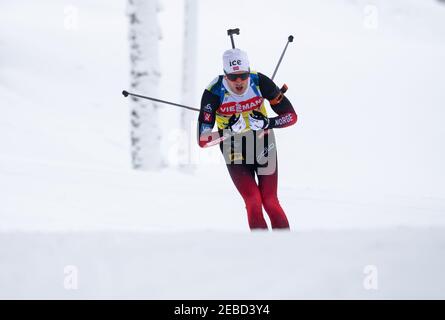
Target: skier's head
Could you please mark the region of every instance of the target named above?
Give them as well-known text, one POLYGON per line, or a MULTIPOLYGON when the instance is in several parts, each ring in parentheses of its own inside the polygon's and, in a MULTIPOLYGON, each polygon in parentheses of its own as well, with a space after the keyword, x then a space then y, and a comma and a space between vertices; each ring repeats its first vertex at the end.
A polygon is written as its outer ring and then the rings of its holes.
POLYGON ((248 72, 250 69, 247 53, 237 48, 226 50, 223 55, 223 64, 225 74, 241 71, 248 72))
POLYGON ((239 94, 244 93, 247 88, 250 70, 249 60, 248 59, 247 53, 237 48, 225 51, 223 55, 223 66, 225 77, 230 88, 234 93, 239 94))

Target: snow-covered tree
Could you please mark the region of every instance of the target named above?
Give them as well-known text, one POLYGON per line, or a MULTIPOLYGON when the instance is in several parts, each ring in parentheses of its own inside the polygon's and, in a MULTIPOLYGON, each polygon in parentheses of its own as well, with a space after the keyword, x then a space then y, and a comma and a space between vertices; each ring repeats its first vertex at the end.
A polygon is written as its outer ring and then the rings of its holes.
MULTIPOLYGON (((182 103, 186 105, 195 106, 197 102, 195 98, 196 69, 197 47, 197 23, 198 7, 197 0, 184 0, 185 5, 184 12, 184 28, 183 61, 182 88, 182 103)), ((190 160, 180 166, 181 168, 187 171, 194 171, 194 166, 190 163, 191 157, 191 143, 196 143, 194 139, 190 139, 191 136, 194 136, 196 128, 196 122, 197 114, 184 108, 181 112, 180 124, 181 132, 184 134, 179 152, 182 154, 182 159, 190 160)))
MULTIPOLYGON (((131 64, 130 91, 143 95, 157 97, 160 76, 158 43, 161 37, 157 14, 160 9, 158 0, 128 0, 129 32, 130 56, 131 64)), ((145 170, 155 170, 163 166, 164 162, 161 153, 161 134, 158 117, 159 105, 151 101, 131 97, 130 103, 131 115, 131 148, 133 168, 145 170)))

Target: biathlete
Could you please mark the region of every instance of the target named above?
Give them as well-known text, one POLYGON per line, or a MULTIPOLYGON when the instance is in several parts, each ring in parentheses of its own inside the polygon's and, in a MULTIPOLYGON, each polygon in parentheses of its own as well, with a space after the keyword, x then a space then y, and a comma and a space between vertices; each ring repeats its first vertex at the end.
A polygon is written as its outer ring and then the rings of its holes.
POLYGON ((207 147, 218 144, 225 159, 227 168, 232 180, 245 202, 250 229, 268 229, 262 210, 263 206, 268 215, 273 229, 289 229, 289 223, 285 213, 280 204, 277 195, 278 169, 276 144, 273 129, 289 127, 297 122, 297 116, 291 103, 273 81, 262 73, 251 71, 247 54, 241 50, 236 48, 225 51, 223 55, 223 67, 224 75, 220 75, 211 82, 202 95, 200 112, 198 120, 198 142, 200 147, 207 147), (265 109, 264 99, 268 100, 272 109, 278 116, 269 118, 265 109), (216 121, 218 130, 212 133, 216 121))

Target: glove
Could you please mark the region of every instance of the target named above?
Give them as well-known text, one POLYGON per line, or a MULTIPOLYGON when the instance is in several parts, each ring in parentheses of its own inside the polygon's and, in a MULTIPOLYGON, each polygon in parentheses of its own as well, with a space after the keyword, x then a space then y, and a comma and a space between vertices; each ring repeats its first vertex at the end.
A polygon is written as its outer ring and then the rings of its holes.
POLYGON ((241 114, 237 116, 238 115, 234 114, 229 118, 228 127, 232 132, 236 133, 240 133, 241 132, 246 128, 246 124, 242 115, 241 114))
POLYGON ((249 120, 250 128, 255 131, 268 128, 269 124, 269 119, 262 114, 261 112, 254 110, 253 110, 252 114, 249 114, 249 120))

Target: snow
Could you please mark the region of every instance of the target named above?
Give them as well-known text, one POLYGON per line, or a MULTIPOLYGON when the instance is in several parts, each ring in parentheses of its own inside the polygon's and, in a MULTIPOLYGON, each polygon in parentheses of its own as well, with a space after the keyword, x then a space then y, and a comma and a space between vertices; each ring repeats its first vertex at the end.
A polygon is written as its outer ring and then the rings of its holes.
MULTIPOLYGON (((231 45, 225 30, 235 27, 242 29, 234 43, 248 52, 253 67, 271 76, 289 33, 295 36, 277 74, 277 84, 288 83, 288 95, 300 117, 296 126, 276 132, 279 158, 279 198, 292 226, 292 232, 249 233, 243 201, 231 183, 218 148, 199 150, 193 136, 183 138, 193 141, 192 159, 198 166, 192 175, 175 169, 184 158, 178 155, 179 111, 166 105, 159 115, 164 137, 164 152, 172 166, 156 172, 131 171, 129 136, 129 104, 120 92, 129 86, 128 22, 125 1, 54 1, 29 3, 22 0, 3 4, 0 14, 0 298, 8 298, 239 298, 284 299, 307 298, 444 298, 445 184, 445 136, 443 100, 445 6, 435 1, 373 1, 378 11, 378 29, 363 26, 373 9, 367 1, 277 1, 272 10, 268 1, 226 1, 231 14, 221 14, 210 1, 199 1, 197 86, 203 89, 221 70, 221 53, 231 45), (63 269, 67 264, 79 267, 79 290, 65 290, 63 269), (363 286, 365 266, 377 266, 379 289, 367 291, 363 286), (78 16, 68 19, 75 8, 78 16)), ((182 6, 171 0, 164 0, 159 18, 162 32, 160 98, 177 102, 181 101, 182 6)), ((193 98, 198 107, 202 89, 193 98)))
POLYGON ((396 297, 400 299, 443 299, 445 280, 442 275, 445 263, 437 254, 443 251, 445 243, 443 229, 431 228, 400 228, 393 230, 374 230, 317 231, 294 233, 252 233, 202 231, 196 232, 171 232, 153 233, 129 232, 27 233, 15 232, 0 234, 0 242, 9 244, 0 247, 0 255, 5 258, 2 264, 0 298, 14 298, 69 299, 88 298, 125 299, 129 297, 139 299, 384 299, 396 297), (69 290, 63 285, 68 266, 75 266, 78 288, 69 290), (376 277, 377 285, 374 290, 366 285, 368 270, 377 270, 376 277))

